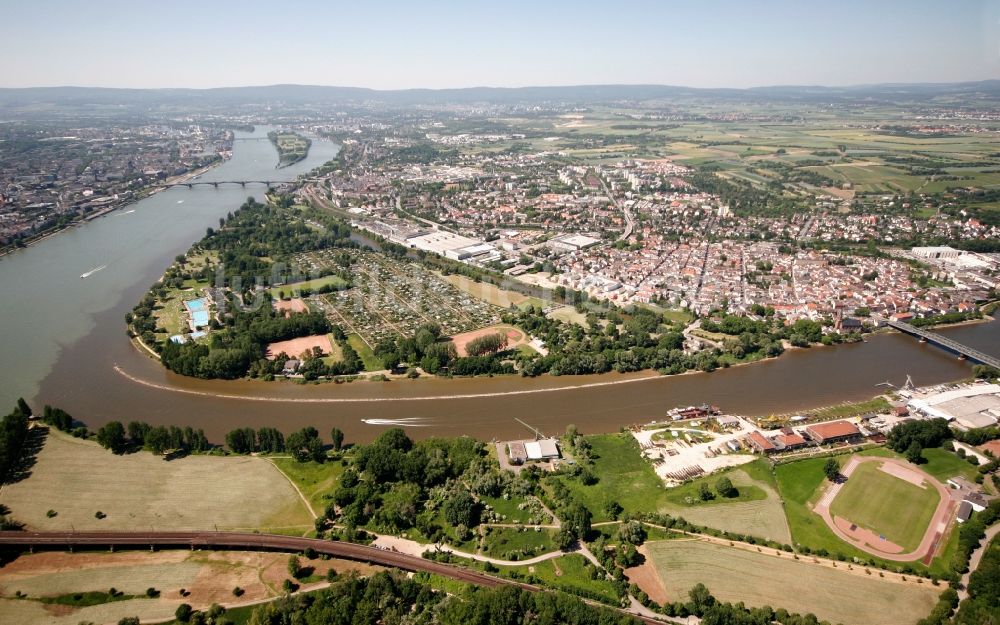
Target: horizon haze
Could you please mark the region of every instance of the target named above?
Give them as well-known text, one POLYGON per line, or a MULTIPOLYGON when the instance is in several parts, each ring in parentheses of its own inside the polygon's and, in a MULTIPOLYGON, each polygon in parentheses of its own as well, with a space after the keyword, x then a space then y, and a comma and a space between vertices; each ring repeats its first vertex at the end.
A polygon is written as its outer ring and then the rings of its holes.
POLYGON ((677 85, 695 88, 740 88, 788 85, 844 86, 977 81, 1000 77, 1000 4, 990 0, 963 2, 943 12, 938 3, 890 1, 873 6, 858 2, 802 6, 784 0, 751 5, 725 1, 706 6, 687 2, 663 4, 629 0, 610 13, 590 4, 557 2, 541 5, 512 2, 502 12, 450 2, 418 6, 395 2, 363 7, 300 0, 277 7, 257 0, 206 4, 182 0, 170 12, 186 19, 140 12, 121 0, 97 0, 84 6, 62 0, 28 4, 1 0, 0 5, 13 28, 6 38, 7 51, 18 51, 19 62, 0 68, 0 87, 210 88, 286 84, 333 85, 383 90, 586 85, 677 85))

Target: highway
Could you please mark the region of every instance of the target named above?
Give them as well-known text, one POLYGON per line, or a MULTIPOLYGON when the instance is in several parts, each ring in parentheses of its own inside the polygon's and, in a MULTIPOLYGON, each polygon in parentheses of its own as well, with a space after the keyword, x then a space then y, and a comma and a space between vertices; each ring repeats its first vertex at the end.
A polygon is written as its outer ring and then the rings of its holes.
MULTIPOLYGON (((147 549, 160 548, 213 549, 240 549, 300 553, 310 548, 317 553, 339 558, 416 572, 422 571, 485 587, 515 586, 530 592, 543 591, 540 587, 488 575, 472 570, 396 552, 354 543, 269 534, 234 532, 34 532, 0 531, 0 545, 19 548, 59 548, 70 549, 74 547, 147 549)), ((650 625, 662 624, 663 621, 627 612, 632 616, 650 625)))

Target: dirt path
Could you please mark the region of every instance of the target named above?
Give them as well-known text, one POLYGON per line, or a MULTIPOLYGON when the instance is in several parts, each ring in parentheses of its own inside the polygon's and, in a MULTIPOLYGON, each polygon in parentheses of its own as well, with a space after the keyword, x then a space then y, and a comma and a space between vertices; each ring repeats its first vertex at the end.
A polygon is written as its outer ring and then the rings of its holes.
POLYGON ((1000 532, 1000 522, 987 529, 979 547, 971 555, 968 567, 968 571, 962 576, 960 589, 958 591, 959 600, 965 600, 968 596, 968 585, 972 573, 977 569, 984 554, 990 543, 1000 532))
POLYGON ((915 466, 895 458, 867 457, 853 456, 840 472, 847 479, 862 462, 879 462, 885 464, 894 465, 890 474, 896 475, 895 471, 918 472, 923 476, 926 483, 937 490, 941 498, 920 544, 915 550, 905 553, 897 553, 881 550, 866 540, 861 540, 847 532, 837 523, 830 510, 831 505, 846 481, 830 484, 815 506, 813 511, 821 516, 829 528, 842 540, 868 553, 886 560, 904 562, 923 560, 927 563, 933 556, 950 522, 955 505, 951 492, 938 481, 915 466))
POLYGON ((284 477, 296 492, 310 514, 314 519, 318 518, 318 515, 312 507, 308 499, 291 478, 281 470, 271 458, 265 456, 265 458, 274 468, 274 469, 284 477))

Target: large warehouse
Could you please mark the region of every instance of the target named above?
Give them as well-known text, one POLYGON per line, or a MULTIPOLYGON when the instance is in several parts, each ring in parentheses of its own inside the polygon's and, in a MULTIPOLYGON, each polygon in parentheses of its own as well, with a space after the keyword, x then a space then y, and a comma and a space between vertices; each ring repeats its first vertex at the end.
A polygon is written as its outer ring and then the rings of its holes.
POLYGON ((925 394, 914 394, 907 405, 912 413, 932 418, 943 418, 969 429, 996 425, 1000 419, 1000 384, 974 384, 942 392, 925 394))

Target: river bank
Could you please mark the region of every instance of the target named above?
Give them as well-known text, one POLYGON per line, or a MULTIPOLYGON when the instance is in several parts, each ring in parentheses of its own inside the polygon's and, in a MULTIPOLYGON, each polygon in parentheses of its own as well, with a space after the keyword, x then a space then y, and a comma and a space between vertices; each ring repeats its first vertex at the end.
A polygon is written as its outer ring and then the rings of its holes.
MULTIPOLYGON (((517 376, 443 379, 427 376, 411 381, 310 384, 201 380, 174 375, 129 340, 122 328, 123 319, 176 255, 187 250, 211 226, 246 200, 246 190, 235 186, 170 188, 136 203, 127 217, 94 220, 0 262, 0 281, 6 288, 0 304, 5 349, 0 354, 0 402, 10 406, 21 395, 34 405, 59 405, 93 429, 113 420, 202 427, 211 440, 222 440, 233 427, 277 427, 286 433, 302 427, 341 428, 351 442, 366 442, 394 423, 407 428, 415 437, 470 435, 482 439, 523 437, 529 433, 514 417, 553 435, 573 422, 584 432, 605 432, 663 417, 670 408, 709 403, 736 414, 765 415, 870 398, 887 379, 900 386, 909 374, 919 386, 967 378, 971 367, 943 351, 898 333, 872 335, 867 341, 828 350, 792 350, 778 358, 699 375, 662 376, 645 373, 525 378, 517 376), (85 280, 78 278, 82 270, 106 263, 107 268, 85 280)), ((269 141, 238 141, 231 160, 202 176, 205 181, 265 179, 275 173, 276 152, 269 141)), ((982 323, 940 330, 952 338, 985 351, 1000 352, 1000 323, 982 323)), ((306 160, 279 172, 289 181, 336 157, 336 145, 315 139, 306 160)), ((243 137, 266 137, 262 127, 243 137)))
POLYGON ((136 192, 134 196, 105 208, 83 215, 78 215, 67 223, 38 234, 26 240, 21 240, 19 245, 9 245, 0 249, 0 259, 21 250, 29 248, 71 228, 75 228, 133 205, 164 190, 167 185, 182 183, 205 174, 225 163, 226 159, 221 160, 181 175, 168 178, 164 181, 144 187, 136 192))

